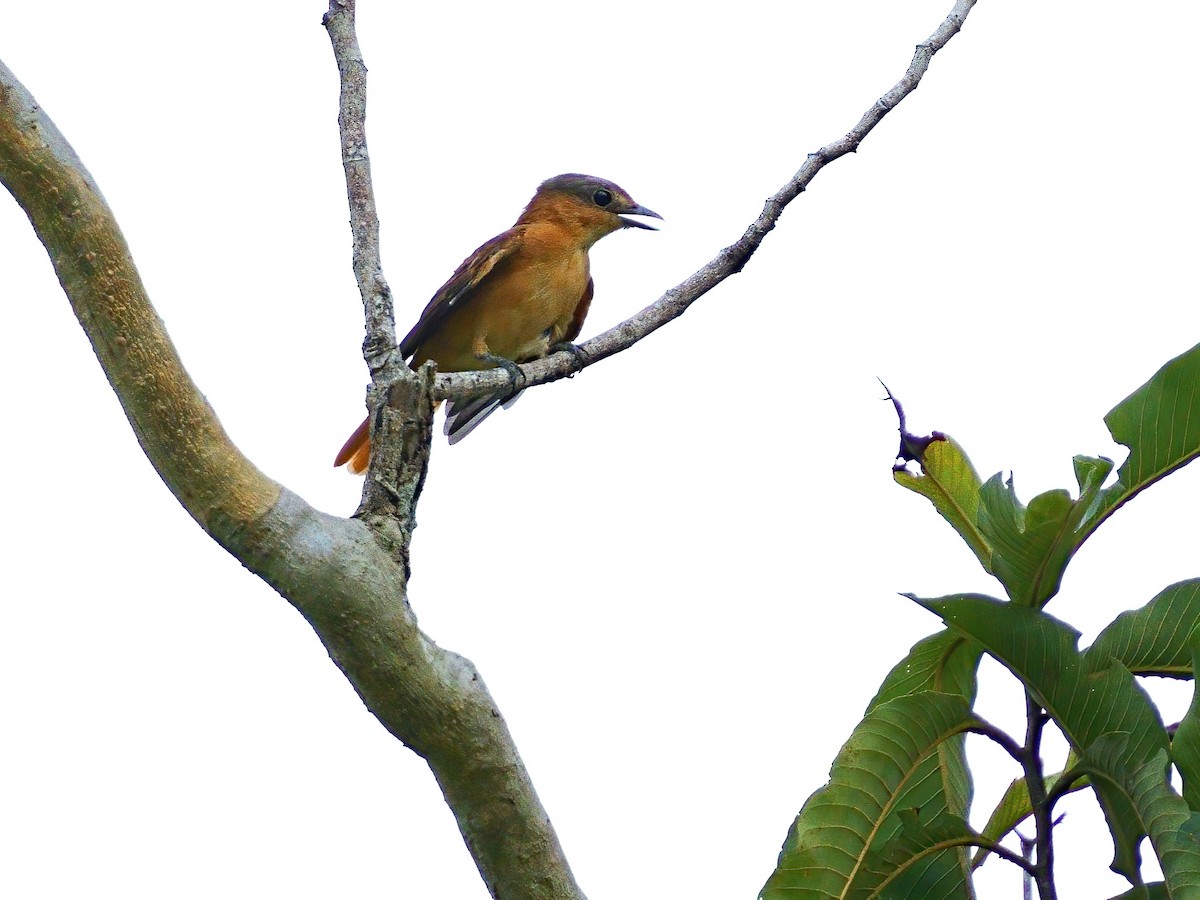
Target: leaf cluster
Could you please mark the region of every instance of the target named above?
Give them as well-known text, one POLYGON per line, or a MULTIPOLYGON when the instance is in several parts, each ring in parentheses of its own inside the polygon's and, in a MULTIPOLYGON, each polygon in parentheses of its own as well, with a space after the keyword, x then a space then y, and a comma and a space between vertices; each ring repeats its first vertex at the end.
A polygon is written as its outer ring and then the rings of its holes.
POLYGON ((968 593, 915 601, 941 618, 946 628, 920 642, 893 668, 834 762, 828 783, 808 798, 789 830, 776 869, 760 892, 763 900, 814 898, 973 898, 972 873, 992 854, 1022 867, 1044 900, 1054 897, 1053 805, 1070 791, 1092 790, 1103 810, 1113 843, 1112 868, 1131 882, 1125 897, 1200 898, 1200 704, 1196 699, 1178 727, 1167 728, 1138 678, 1149 675, 1192 679, 1200 653, 1200 578, 1169 586, 1140 608, 1120 613, 1085 651, 1078 648, 1079 632, 1043 610, 1059 590, 1065 569, 1083 543, 1110 515, 1143 490, 1199 456, 1200 345, 1171 361, 1104 418, 1111 433, 1130 453, 1107 487, 1115 463, 1103 457, 1075 457, 1076 497, 1064 489, 1048 491, 1022 505, 1009 478, 980 479, 961 445, 941 434, 925 440, 904 434, 903 447, 918 447, 919 473, 897 467, 896 482, 928 499, 1004 589, 1004 599, 968 593), (970 731, 989 737, 1013 757, 1024 773, 1012 783, 979 832, 968 824, 973 787, 963 737, 970 731), (984 653, 999 661, 1021 684, 1027 697, 1027 732, 1020 739, 1007 735, 974 712, 978 663, 984 653), (1042 727, 1053 722, 1071 746, 1062 770, 1045 774, 1041 752, 1042 727), (1140 847, 1147 836, 1164 878, 1148 885, 1142 881, 1140 847), (1037 835, 1015 852, 1001 842, 1031 818, 1037 835), (1182 780, 1182 794, 1172 788, 1172 768, 1182 780))

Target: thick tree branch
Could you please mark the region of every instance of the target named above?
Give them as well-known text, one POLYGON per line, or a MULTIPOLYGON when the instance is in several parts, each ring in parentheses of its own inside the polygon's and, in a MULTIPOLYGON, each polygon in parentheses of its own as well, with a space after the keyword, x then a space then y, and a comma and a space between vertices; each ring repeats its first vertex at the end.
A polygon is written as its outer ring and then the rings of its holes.
MULTIPOLYGON (((427 685, 390 709, 379 707, 381 693, 372 691, 368 704, 385 724, 414 719, 410 703, 440 707, 432 721, 444 720, 445 729, 423 736, 409 730, 392 732, 429 761, 481 874, 495 898, 582 898, 557 838, 497 709, 469 661, 439 649, 418 630, 413 619, 404 630, 408 647, 389 641, 398 668, 384 671, 401 673, 434 653, 452 660, 464 690, 456 688, 453 669, 449 683, 427 685)), ((323 22, 329 34, 340 77, 339 127, 352 227, 353 263, 365 310, 366 334, 363 353, 371 370, 371 460, 357 517, 403 571, 384 586, 394 591, 410 620, 403 594, 409 575, 409 548, 417 504, 427 470, 432 436, 434 367, 412 373, 397 353, 391 297, 381 270, 378 226, 365 136, 366 71, 355 33, 355 0, 332 0, 323 22)), ((350 653, 359 645, 350 639, 344 643, 350 653)))
MULTIPOLYGON (((54 265, 62 285, 148 457, 185 508, 213 538, 292 603, 312 625, 332 657, 385 728, 428 761, 493 897, 549 899, 581 897, 507 728, 477 671, 468 660, 439 647, 421 632, 405 598, 406 571, 374 529, 359 521, 324 515, 255 469, 230 441, 184 368, 145 292, 121 232, 97 187, 63 136, 7 68, 0 64, 0 179, 28 215, 54 265)), ((431 394, 432 377, 411 376, 417 396, 396 401, 416 407, 431 394)), ((402 437, 421 440, 402 416, 395 416, 402 437)), ((411 510, 414 495, 401 500, 411 510)))
MULTIPOLYGON (((803 192, 819 171, 829 163, 856 150, 873 128, 919 85, 933 57, 958 32, 977 0, 958 0, 947 17, 926 41, 918 45, 905 75, 869 109, 846 135, 811 154, 792 178, 766 202, 763 211, 736 242, 720 251, 710 262, 635 315, 580 345, 583 359, 565 351, 521 366, 528 387, 554 381, 571 375, 596 362, 623 351, 680 315, 695 301, 730 276, 740 272, 778 220, 786 206, 803 192)), ((507 373, 497 369, 438 375, 434 394, 437 399, 466 397, 498 391, 510 382, 507 373)))
POLYGON ((275 504, 281 488, 253 466, 230 441, 211 407, 188 376, 163 325, 150 304, 124 238, 96 184, 61 133, 11 72, 0 62, 0 180, 25 211, 49 255, 60 282, 148 458, 180 502, 205 530, 222 541, 225 523, 248 522, 261 516, 275 504))
MULTIPOLYGON (((353 0, 333 0, 326 21, 343 77, 340 117, 354 237, 354 264, 368 321, 364 355, 372 372, 375 446, 361 520, 326 516, 262 474, 236 448, 187 374, 146 294, 119 228, 98 189, 61 134, 7 69, 0 63, 0 179, 26 211, 146 453, 174 495, 207 532, 301 611, 372 712, 389 731, 429 762, 492 895, 505 898, 582 898, 500 713, 471 662, 436 645, 419 630, 407 602, 407 540, 427 461, 433 398, 494 390, 506 383, 504 374, 488 372, 433 377, 431 372, 409 373, 395 356, 395 332, 390 295, 379 264, 378 225, 371 193, 364 127, 365 73, 352 30, 353 0)), ((907 75, 843 138, 812 155, 739 240, 643 312, 583 345, 592 361, 615 354, 682 313, 693 301, 745 265, 788 204, 826 163, 853 150, 877 122, 919 83, 931 57, 959 28, 975 0, 958 0, 953 13, 918 51, 907 75)), ((572 356, 560 354, 525 367, 530 384, 554 380, 580 368, 572 356)))

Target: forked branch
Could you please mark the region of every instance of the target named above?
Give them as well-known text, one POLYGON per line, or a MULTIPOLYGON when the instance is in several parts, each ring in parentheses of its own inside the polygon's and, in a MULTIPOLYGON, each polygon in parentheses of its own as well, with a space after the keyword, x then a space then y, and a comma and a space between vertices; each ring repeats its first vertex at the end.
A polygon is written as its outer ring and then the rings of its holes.
MULTIPOLYGON (((500 714, 471 662, 434 644, 418 628, 407 599, 407 534, 424 475, 432 399, 493 391, 505 383, 503 373, 483 372, 430 377, 408 373, 395 357, 395 331, 389 291, 379 266, 378 236, 365 143, 365 73, 352 30, 353 0, 333 0, 327 22, 343 78, 340 121, 354 235, 354 267, 363 294, 368 334, 364 346, 383 429, 371 471, 376 517, 362 521, 326 516, 262 474, 233 445, 184 368, 150 302, 112 212, 66 140, 9 71, 0 64, 0 180, 26 211, 149 459, 184 507, 216 541, 289 600, 307 618, 337 664, 383 726, 428 761, 492 896, 509 898, 578 898, 582 896, 500 714)), ((583 345, 591 362, 612 356, 681 314, 699 297, 745 265, 786 207, 828 162, 854 150, 880 119, 918 85, 933 55, 958 31, 975 0, 957 0, 951 15, 916 52, 906 76, 870 109, 849 133, 811 156, 734 244, 637 315, 583 345)), ((574 356, 559 354, 523 367, 530 385, 561 378, 581 368, 574 356)))

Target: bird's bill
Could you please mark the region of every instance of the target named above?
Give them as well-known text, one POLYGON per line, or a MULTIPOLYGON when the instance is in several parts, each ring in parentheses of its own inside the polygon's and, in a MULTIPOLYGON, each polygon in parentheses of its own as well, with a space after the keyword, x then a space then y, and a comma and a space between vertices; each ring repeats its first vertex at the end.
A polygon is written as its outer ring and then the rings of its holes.
POLYGON ((640 205, 636 205, 621 211, 622 215, 619 216, 625 227, 635 227, 650 230, 659 230, 653 226, 644 222, 633 219, 626 218, 625 215, 633 215, 653 217, 662 220, 662 216, 650 209, 640 205))

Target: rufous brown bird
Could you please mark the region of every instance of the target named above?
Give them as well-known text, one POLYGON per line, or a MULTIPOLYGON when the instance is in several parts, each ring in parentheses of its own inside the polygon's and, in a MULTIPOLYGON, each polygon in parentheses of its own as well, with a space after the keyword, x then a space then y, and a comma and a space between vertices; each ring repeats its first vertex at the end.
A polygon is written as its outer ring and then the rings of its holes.
MULTIPOLYGON (((429 302, 417 322, 398 347, 413 369, 432 359, 442 373, 502 367, 509 372, 513 387, 503 392, 448 404, 444 431, 452 445, 466 436, 499 406, 510 407, 520 395, 518 365, 573 346, 571 342, 579 335, 593 296, 588 251, 600 238, 626 227, 657 229, 624 215, 662 217, 635 202, 622 188, 604 179, 580 174, 561 174, 542 183, 512 228, 483 244, 463 262, 429 302)), ((345 465, 354 474, 365 473, 370 455, 369 420, 362 423, 337 454, 335 466, 345 465)))

